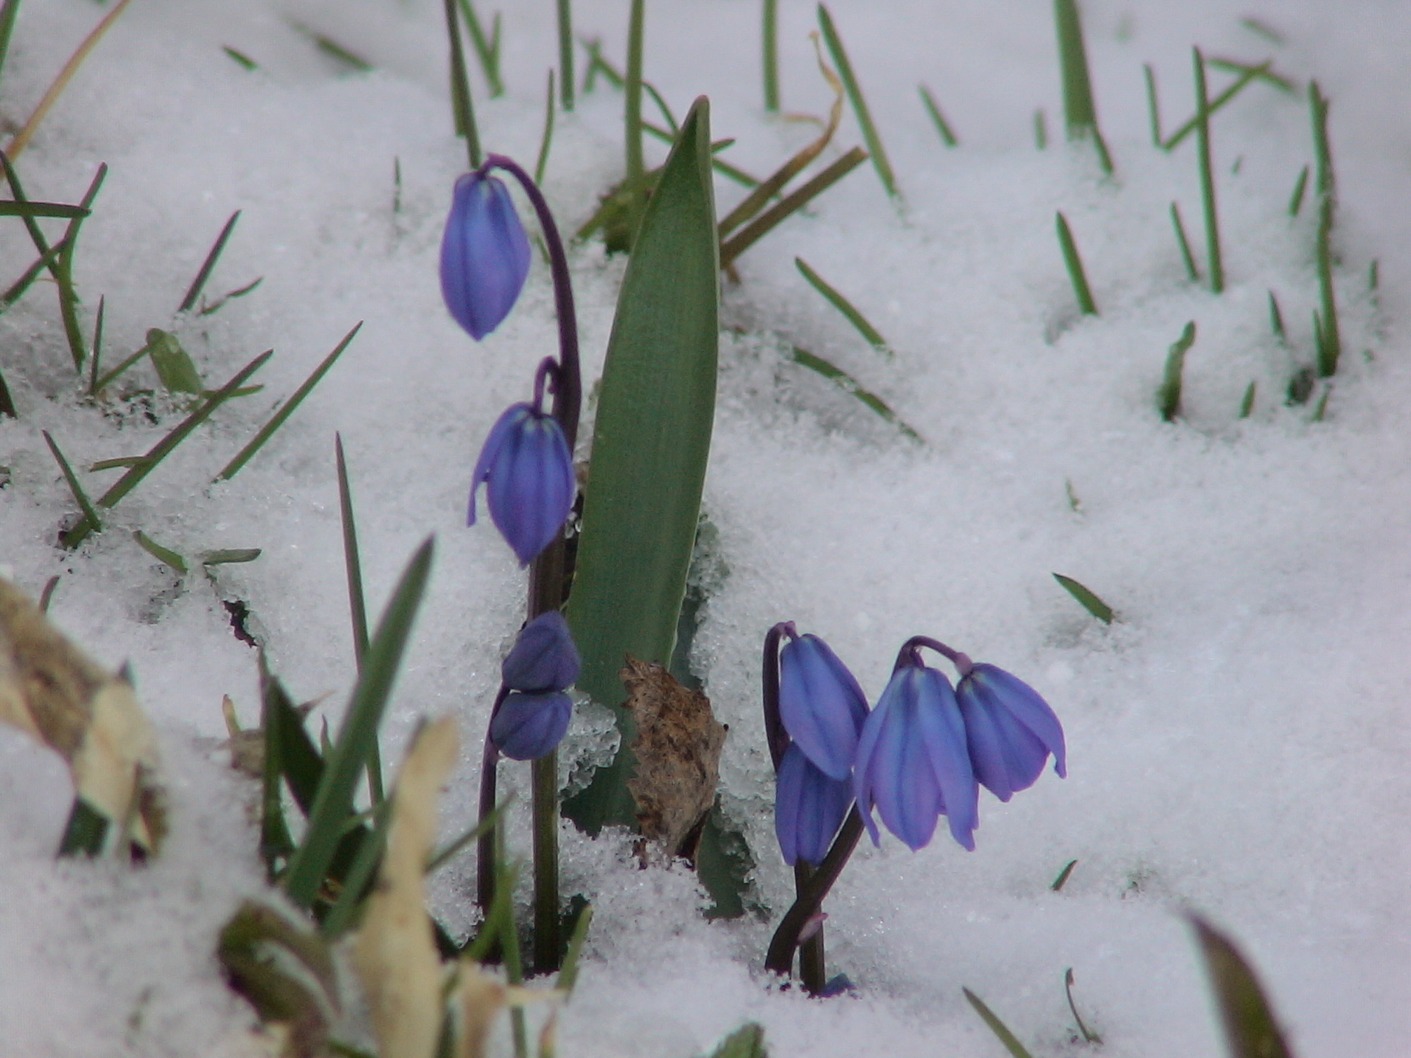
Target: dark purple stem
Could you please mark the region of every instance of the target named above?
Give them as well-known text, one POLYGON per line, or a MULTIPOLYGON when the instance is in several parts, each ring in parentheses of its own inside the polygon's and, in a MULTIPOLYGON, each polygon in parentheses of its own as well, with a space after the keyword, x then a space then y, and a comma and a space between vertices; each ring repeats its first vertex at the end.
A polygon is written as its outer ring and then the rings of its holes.
MULTIPOLYGON (((791 973, 795 952, 799 946, 799 937, 811 919, 820 912, 823 901, 840 875, 863 832, 861 817, 854 804, 823 861, 810 875, 778 926, 767 951, 765 966, 768 971, 787 976, 791 973)), ((822 986, 821 979, 816 987, 808 987, 812 993, 822 986)))
POLYGON ((782 724, 779 710, 780 668, 779 664, 780 642, 784 636, 796 638, 794 622, 782 622, 775 625, 766 633, 763 650, 762 673, 763 710, 766 737, 774 769, 777 773, 784 753, 790 744, 790 739, 782 724))
POLYGON ((971 659, 966 655, 933 638, 919 635, 912 637, 905 642, 898 653, 894 671, 904 667, 921 665, 918 649, 926 648, 942 655, 954 664, 962 678, 969 674, 973 666, 971 659))
MULTIPOLYGON (((480 907, 483 915, 487 915, 493 899, 495 883, 495 846, 494 833, 482 834, 477 843, 477 903, 480 907)), ((497 765, 500 754, 490 737, 488 724, 483 747, 480 789, 479 820, 483 821, 494 811, 497 792, 497 765)), ((491 724, 508 693, 508 688, 502 684, 492 707, 491 724)))

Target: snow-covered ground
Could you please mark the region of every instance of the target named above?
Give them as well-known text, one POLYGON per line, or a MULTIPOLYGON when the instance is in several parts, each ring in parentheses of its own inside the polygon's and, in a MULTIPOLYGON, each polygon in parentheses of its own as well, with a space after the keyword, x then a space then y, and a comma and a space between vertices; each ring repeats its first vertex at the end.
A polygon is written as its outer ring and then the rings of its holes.
MULTIPOLYGON (((1043 691, 1067 726, 1070 769, 1003 805, 983 794, 976 853, 941 838, 914 855, 893 838, 860 849, 827 904, 830 963, 859 986, 852 997, 817 1002, 772 988, 760 968, 773 921, 705 922, 690 872, 637 869, 625 839, 563 832, 564 885, 597 906, 578 989, 560 1021, 562 1055, 693 1056, 747 1019, 761 1021, 776 1055, 1000 1055, 1002 1048, 960 994, 975 990, 1038 1055, 1213 1056, 1224 1047, 1183 908, 1199 910, 1231 933, 1258 968, 1300 1056, 1397 1058, 1411 1041, 1411 773, 1411 328, 1411 64, 1411 9, 1394 0, 1088 1, 1083 8, 1098 110, 1118 172, 1103 180, 1088 150, 1064 146, 1052 9, 1036 0, 836 0, 831 8, 898 174, 900 206, 863 167, 745 254, 724 290, 720 393, 704 512, 716 530, 693 663, 729 733, 721 769, 725 806, 756 849, 758 897, 779 915, 791 882, 772 845, 772 779, 759 721, 758 646, 767 627, 786 618, 828 639, 875 699, 906 636, 927 633, 1016 673, 1043 691), (1273 63, 1297 91, 1255 83, 1214 120, 1214 149, 1229 289, 1219 296, 1187 280, 1167 215, 1176 200, 1203 261, 1195 141, 1167 154, 1151 147, 1141 65, 1152 64, 1168 131, 1192 113, 1191 45, 1214 57, 1273 63), (1315 77, 1332 104, 1343 360, 1322 418, 1283 397, 1294 367, 1312 360, 1316 210, 1287 214, 1296 175, 1314 159, 1305 83, 1315 77), (884 399, 925 438, 919 446, 784 355, 793 343, 829 359, 884 399), (1164 423, 1154 405, 1167 350, 1188 320, 1197 322, 1180 420, 1164 423), (883 359, 798 275, 799 255, 866 312, 896 352, 883 359), (1102 316, 1080 317, 1053 231, 1058 209, 1072 224, 1102 316), (1119 612, 1105 627, 1056 586, 1053 571, 1077 577, 1119 612), (943 148, 916 94, 930 86, 961 140, 943 148), (1072 967, 1078 1008, 1103 1045, 1077 1044, 1062 981, 1072 967), (1269 291, 1284 309, 1286 345, 1269 329, 1269 291), (1031 129, 1042 107, 1052 144, 1039 152, 1031 129)), ((473 819, 481 735, 523 594, 515 559, 489 527, 464 528, 466 490, 480 440, 556 341, 548 271, 537 265, 516 312, 478 346, 444 312, 435 272, 441 225, 466 152, 451 134, 441 4, 432 0, 137 0, 92 54, 17 163, 30 197, 77 202, 102 161, 110 168, 75 258, 85 327, 104 295, 106 362, 139 348, 149 327, 173 329, 214 384, 270 346, 264 393, 226 406, 75 553, 55 547, 74 502, 39 432, 47 429, 77 466, 144 451, 175 419, 114 418, 80 402, 51 284, 40 284, 0 318, 0 363, 20 416, 0 423, 0 561, 31 594, 59 575, 50 616, 105 665, 129 663, 160 736, 174 832, 148 867, 52 859, 71 795, 61 762, 13 731, 0 732, 0 1052, 8 1056, 250 1055, 253 1012, 219 977, 214 935, 243 896, 266 896, 252 816, 256 788, 229 768, 220 703, 229 694, 246 725, 258 718, 256 652, 233 636, 222 599, 243 599, 278 676, 336 720, 354 671, 333 460, 335 430, 347 448, 371 607, 378 608, 419 540, 437 534, 437 562, 384 738, 393 761, 419 716, 453 713, 462 721, 463 761, 442 805, 447 835, 473 819), (357 320, 367 321, 349 351, 267 448, 228 485, 208 480, 357 320), (173 314, 226 217, 244 211, 208 291, 263 284, 210 316, 173 314), (179 577, 133 542, 135 528, 179 552, 258 546, 258 561, 179 577), (311 44, 310 29, 365 57, 375 69, 354 74, 311 44)), ((679 117, 703 93, 731 163, 763 175, 816 134, 816 126, 762 112, 757 0, 650 0, 644 72, 679 117)), ((533 165, 556 48, 553 3, 501 3, 507 96, 491 101, 474 73, 484 143, 533 165)), ((603 81, 557 124, 545 189, 563 227, 575 230, 621 173, 621 95, 603 81)), ((28 0, 0 80, 0 142, 6 142, 103 9, 87 0, 28 0)), ((623 265, 590 240, 570 251, 588 377, 600 370, 623 265)), ((831 100, 808 41, 814 5, 780 0, 783 100, 789 114, 824 115, 831 100)), ((575 30, 623 64, 626 0, 578 0, 575 30)), ((468 922, 473 856, 437 876, 436 909, 453 927, 468 922)), ((10 284, 35 256, 20 222, 0 217, 0 284, 10 284)), ((564 756, 591 751, 603 713, 577 720, 564 756)), ((849 114, 834 148, 861 141, 849 114)))

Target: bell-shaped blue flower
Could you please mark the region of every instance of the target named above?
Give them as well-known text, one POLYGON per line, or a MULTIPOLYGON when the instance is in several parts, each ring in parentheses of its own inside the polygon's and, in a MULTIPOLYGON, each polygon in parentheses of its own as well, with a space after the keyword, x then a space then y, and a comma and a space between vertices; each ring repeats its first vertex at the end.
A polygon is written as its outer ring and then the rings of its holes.
POLYGON ((790 745, 781 758, 776 781, 775 830, 784 861, 791 866, 800 860, 815 866, 823 860, 854 799, 851 779, 834 779, 815 766, 797 743, 790 745))
POLYGON ((495 329, 510 312, 525 283, 530 263, 530 244, 505 183, 481 170, 460 176, 454 188, 452 205, 443 235, 440 258, 440 280, 445 303, 451 315, 478 341, 495 329))
POLYGON ((568 695, 561 691, 542 693, 529 693, 509 691, 493 715, 489 730, 491 740, 500 752, 511 759, 523 761, 537 759, 554 750, 566 732, 572 716, 572 702, 568 695))
POLYGON ((847 780, 852 770, 857 748, 858 736, 868 712, 865 696, 852 674, 823 640, 812 634, 790 639, 780 652, 779 714, 781 722, 792 740, 818 769, 834 780, 847 780))
POLYGON ((481 483, 485 483, 491 519, 525 566, 558 536, 571 511, 575 487, 571 456, 559 421, 528 403, 511 405, 493 426, 476 464, 470 497, 467 525, 476 522, 475 494, 481 483))
POLYGON ((966 849, 974 849, 973 831, 978 825, 978 788, 967 751, 966 734, 954 692, 948 680, 937 670, 914 663, 899 665, 864 725, 858 743, 854 788, 860 813, 875 844, 880 844, 878 828, 871 815, 874 805, 888 829, 915 851, 931 841, 939 815, 947 815, 952 836, 966 849))
POLYGON ((537 616, 523 628, 502 664, 502 680, 506 687, 517 691, 536 692, 565 690, 577 681, 582 661, 562 612, 551 610, 537 616))
POLYGON ((969 754, 977 780, 1003 801, 1008 801, 1013 793, 1029 788, 1039 777, 1050 754, 1054 756, 1056 773, 1061 777, 1066 775, 1065 735, 1055 713, 1036 691, 1018 678, 990 664, 976 664, 961 679, 955 692, 965 728, 969 754))

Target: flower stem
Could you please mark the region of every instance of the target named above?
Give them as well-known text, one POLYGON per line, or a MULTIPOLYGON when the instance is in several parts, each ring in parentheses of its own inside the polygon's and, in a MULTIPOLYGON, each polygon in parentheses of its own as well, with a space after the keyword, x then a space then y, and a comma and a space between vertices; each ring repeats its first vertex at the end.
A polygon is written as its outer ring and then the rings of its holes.
MULTIPOLYGON (((479 838, 477 844, 477 904, 487 917, 493 901, 495 884, 495 831, 493 827, 479 838)), ((497 793, 497 768, 499 753, 489 735, 488 724, 482 756, 480 791, 479 819, 482 823, 494 812, 497 793)), ((502 684, 492 707, 491 721, 508 693, 508 688, 502 684)))
MULTIPOLYGON (((839 876, 864 831, 860 814, 854 804, 823 861, 809 876, 778 926, 767 951, 765 966, 768 971, 788 976, 791 972, 795 953, 800 943, 799 939, 806 925, 820 910, 824 899, 839 876)), ((811 992, 816 991, 806 978, 805 985, 811 992)), ((820 973, 818 987, 823 986, 820 973)), ((821 956, 821 940, 818 951, 821 956)))

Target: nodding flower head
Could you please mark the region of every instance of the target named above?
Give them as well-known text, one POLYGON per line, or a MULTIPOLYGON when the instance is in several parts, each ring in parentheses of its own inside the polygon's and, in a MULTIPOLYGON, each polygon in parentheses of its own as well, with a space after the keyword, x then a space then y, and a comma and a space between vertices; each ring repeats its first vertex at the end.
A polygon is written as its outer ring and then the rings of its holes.
POLYGON ((522 629, 514 645, 502 663, 502 681, 510 690, 527 692, 563 691, 575 683, 581 668, 580 655, 573 641, 567 622, 559 611, 551 610, 537 616, 522 629))
POLYGON ((525 284, 530 261, 529 242, 506 184, 483 169, 463 175, 457 180, 441 246, 440 275, 443 296, 449 312, 472 337, 478 341, 491 332, 507 317, 525 284))
POLYGON ((510 691, 499 704, 491 719, 489 735, 496 748, 507 757, 521 761, 538 759, 553 751, 566 733, 572 714, 572 701, 563 691, 532 693, 510 691))
POLYGON ((467 523, 472 526, 476 520, 475 494, 481 483, 485 483, 491 518, 524 567, 558 536, 572 509, 575 487, 571 456, 560 422, 540 409, 544 373, 541 369, 534 402, 511 405, 493 426, 477 462, 472 483, 467 523))
POLYGON ((977 780, 1004 802, 1015 793, 1028 788, 1038 779, 1050 754, 1054 757, 1056 774, 1066 776, 1066 755, 1064 733, 1055 713, 1037 692, 1016 677, 990 664, 968 665, 968 658, 956 694, 965 729, 968 749, 977 780))
POLYGON ((854 787, 860 813, 875 844, 880 844, 879 832, 871 811, 875 807, 889 830, 914 850, 930 843, 939 815, 946 814, 952 836, 966 849, 974 849, 973 831, 978 825, 978 788, 967 751, 965 730, 952 686, 940 671, 923 665, 910 643, 902 650, 894 674, 865 723, 858 742, 854 787))
POLYGON ((789 746, 781 758, 776 781, 775 830, 784 861, 791 866, 801 860, 816 867, 823 860, 853 801, 853 792, 851 779, 834 779, 819 769, 796 743, 789 746))
POLYGON ((815 635, 808 634, 789 639, 780 652, 779 717, 790 738, 817 769, 834 780, 846 780, 852 772, 859 734, 868 711, 865 697, 856 679, 826 643, 815 635))

